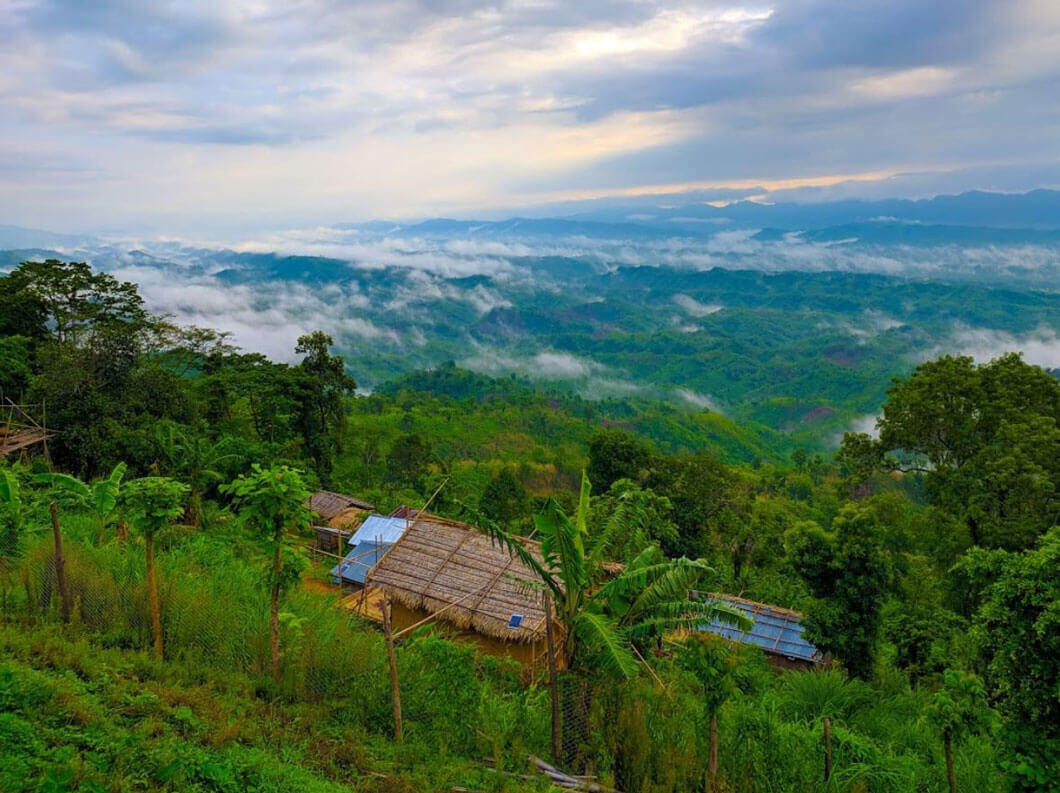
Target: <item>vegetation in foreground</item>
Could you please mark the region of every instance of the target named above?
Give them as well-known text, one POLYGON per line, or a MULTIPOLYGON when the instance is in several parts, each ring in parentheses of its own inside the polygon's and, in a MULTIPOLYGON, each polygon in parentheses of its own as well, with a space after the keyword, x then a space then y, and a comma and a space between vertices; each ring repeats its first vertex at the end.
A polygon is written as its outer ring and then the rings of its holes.
POLYGON ((621 790, 1056 791, 1060 786, 1060 604, 1060 539, 1055 498, 1060 479, 1060 387, 1054 377, 1009 355, 981 367, 962 357, 928 362, 891 387, 876 437, 849 435, 834 462, 795 448, 787 459, 741 458, 698 430, 700 414, 642 414, 637 407, 556 400, 446 367, 361 399, 324 333, 298 340, 299 364, 280 364, 232 349, 218 333, 172 326, 144 312, 135 288, 76 265, 45 263, 21 267, 0 289, 0 377, 5 393, 48 404, 53 468, 41 457, 0 468, 0 642, 0 731, 4 790, 270 790, 347 788, 378 790, 519 789, 543 784, 521 778, 528 755, 550 756, 550 705, 546 682, 424 629, 397 647, 406 726, 403 744, 395 743, 382 638, 314 591, 324 574, 301 555, 298 506, 307 488, 322 485, 367 496, 382 508, 421 503, 445 481, 434 508, 450 516, 474 516, 502 540, 530 532, 533 520, 637 571, 646 545, 661 563, 696 572, 698 585, 804 610, 809 637, 839 661, 835 670, 773 674, 761 653, 700 636, 678 641, 663 630, 674 615, 644 611, 634 620, 624 593, 611 600, 558 555, 547 561, 540 577, 590 583, 564 619, 604 628, 632 654, 610 652, 591 640, 562 684, 583 702, 578 730, 564 734, 563 759, 621 790), (834 725, 833 775, 823 782, 823 720, 834 725), (596 495, 576 495, 583 467, 596 495), (708 764, 715 724, 718 766, 708 764), (56 553, 51 504, 64 550, 56 553), (486 758, 515 777, 488 771, 486 758))

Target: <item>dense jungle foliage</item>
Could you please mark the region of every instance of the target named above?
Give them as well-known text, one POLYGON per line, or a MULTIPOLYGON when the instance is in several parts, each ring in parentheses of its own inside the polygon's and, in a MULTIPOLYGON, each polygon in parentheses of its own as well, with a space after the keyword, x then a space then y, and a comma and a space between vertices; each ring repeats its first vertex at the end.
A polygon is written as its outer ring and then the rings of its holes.
POLYGON ((337 607, 325 567, 308 559, 304 495, 319 486, 367 498, 382 511, 436 497, 431 510, 491 526, 498 537, 530 534, 536 514, 573 533, 584 516, 584 546, 635 571, 647 557, 696 571, 697 586, 804 611, 808 638, 836 661, 830 670, 775 672, 755 647, 734 647, 712 636, 630 630, 630 607, 595 598, 593 569, 580 576, 588 595, 570 606, 569 620, 601 625, 641 662, 606 665, 592 652, 561 676, 584 695, 583 724, 565 757, 606 786, 631 793, 675 791, 1060 791, 1060 381, 1012 354, 984 364, 950 356, 926 362, 890 385, 876 436, 848 434, 836 456, 809 452, 780 433, 713 413, 635 400, 594 401, 539 390, 520 378, 489 378, 448 365, 402 377, 365 396, 323 332, 291 340, 291 364, 239 351, 221 333, 175 325, 146 311, 136 287, 77 263, 26 262, 0 281, 0 388, 7 399, 44 408, 53 437, 0 469, 0 791, 530 790, 547 786, 528 773, 527 756, 551 757, 548 681, 425 627, 404 638, 396 650, 405 720, 404 741, 395 741, 386 648, 378 630, 337 607), (833 774, 824 781, 823 724, 833 729, 833 774), (583 470, 592 495, 578 508, 583 470), (707 761, 716 728, 717 768, 707 761))

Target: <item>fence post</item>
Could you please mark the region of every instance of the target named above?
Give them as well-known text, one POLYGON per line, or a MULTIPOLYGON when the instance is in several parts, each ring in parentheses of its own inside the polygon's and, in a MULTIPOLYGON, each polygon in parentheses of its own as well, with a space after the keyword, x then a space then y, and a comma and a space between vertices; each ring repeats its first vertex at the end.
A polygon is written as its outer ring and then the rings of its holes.
POLYGON ((403 729, 399 683, 392 627, 391 601, 388 597, 383 604, 383 623, 391 680, 393 713, 395 729, 395 739, 398 744, 403 742, 403 729))
POLYGON ((52 501, 49 506, 53 532, 55 563, 57 586, 59 592, 61 607, 61 616, 64 623, 70 623, 72 608, 65 576, 61 529, 58 514, 56 501, 52 501))
POLYGON ((561 761, 562 748, 560 710, 555 651, 553 636, 551 610, 551 598, 547 592, 544 598, 546 633, 549 673, 549 681, 551 704, 551 736, 553 763, 559 765, 561 761))
POLYGON ((718 723, 717 712, 711 714, 709 725, 709 746, 708 769, 708 775, 710 782, 710 789, 713 791, 718 770, 718 723))
POLYGON ((830 779, 832 772, 833 759, 832 752, 832 726, 830 718, 824 718, 823 722, 825 759, 824 778, 826 782, 830 779))

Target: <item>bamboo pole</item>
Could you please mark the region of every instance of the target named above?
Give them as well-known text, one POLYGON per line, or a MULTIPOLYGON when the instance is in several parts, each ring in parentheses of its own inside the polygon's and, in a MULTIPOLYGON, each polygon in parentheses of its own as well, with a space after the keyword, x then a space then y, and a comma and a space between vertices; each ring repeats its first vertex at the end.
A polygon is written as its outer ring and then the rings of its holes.
POLYGON ((825 757, 825 763, 824 778, 826 782, 829 781, 832 774, 833 763, 832 746, 832 724, 830 718, 825 718, 823 722, 825 757))
POLYGON ((144 531, 145 546, 146 572, 150 607, 152 620, 153 642, 153 648, 155 656, 160 659, 164 657, 164 642, 159 599, 157 588, 157 582, 154 555, 154 531, 144 531))
POLYGON ((386 641, 388 660, 391 678, 392 700, 395 731, 395 741, 399 744, 403 742, 403 729, 400 691, 394 641, 392 630, 392 610, 391 601, 388 597, 383 604, 383 624, 386 641))
POLYGON ((553 637, 550 594, 546 592, 544 596, 545 619, 549 675, 549 681, 551 704, 551 735, 553 762, 557 764, 561 763, 562 747, 559 693, 554 642, 553 637))
POLYGON ((65 576, 65 562, 63 554, 61 530, 56 502, 52 501, 49 506, 53 531, 56 576, 61 605, 61 616, 64 623, 70 623, 72 611, 72 606, 65 576))
POLYGON ((718 768, 718 723, 717 714, 713 713, 710 718, 709 725, 709 745, 708 774, 710 790, 714 789, 718 768))

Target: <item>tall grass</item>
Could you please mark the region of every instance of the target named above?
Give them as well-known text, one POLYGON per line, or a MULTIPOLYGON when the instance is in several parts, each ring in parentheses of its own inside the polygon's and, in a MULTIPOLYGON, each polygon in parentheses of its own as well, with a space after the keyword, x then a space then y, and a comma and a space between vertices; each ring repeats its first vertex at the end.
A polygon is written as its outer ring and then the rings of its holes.
MULTIPOLYGON (((358 623, 328 597, 295 588, 282 603, 283 679, 277 688, 269 677, 268 604, 263 563, 254 548, 203 533, 175 538, 158 554, 166 662, 133 653, 154 677, 169 663, 207 682, 222 674, 249 681, 256 697, 290 707, 314 707, 327 718, 310 730, 321 738, 354 730, 381 742, 392 738, 389 668, 380 634, 358 623)), ((739 654, 732 676, 736 687, 719 714, 720 758, 718 790, 733 793, 925 793, 943 789, 945 782, 939 739, 920 717, 930 697, 890 678, 883 688, 848 680, 838 671, 770 673, 759 655, 739 654), (824 785, 821 722, 828 717, 834 724, 834 777, 824 785)), ((550 700, 542 680, 527 682, 518 668, 421 628, 397 649, 407 742, 394 752, 395 761, 424 768, 491 757, 508 771, 521 772, 527 754, 550 755, 550 700)), ((644 674, 623 684, 601 679, 589 681, 594 691, 584 734, 576 738, 602 782, 629 793, 674 793, 705 790, 709 719, 696 681, 664 659, 654 659, 655 676, 644 674)), ((107 652, 148 649, 151 640, 142 547, 134 540, 96 545, 71 537, 66 544, 66 574, 74 602, 72 624, 60 631, 69 641, 85 640, 107 652)), ((51 539, 38 533, 5 577, 7 592, 2 619, 34 629, 60 622, 51 539)), ((974 739, 958 748, 957 772, 962 791, 1004 791, 989 739, 974 739)), ((58 641, 41 650, 55 655, 53 666, 92 664, 86 653, 67 655, 58 641)), ((343 756, 331 741, 330 757, 343 756)))

